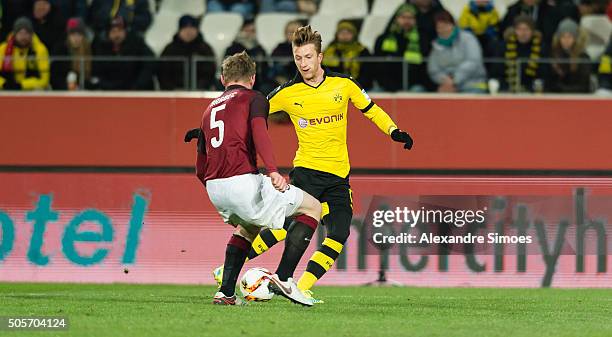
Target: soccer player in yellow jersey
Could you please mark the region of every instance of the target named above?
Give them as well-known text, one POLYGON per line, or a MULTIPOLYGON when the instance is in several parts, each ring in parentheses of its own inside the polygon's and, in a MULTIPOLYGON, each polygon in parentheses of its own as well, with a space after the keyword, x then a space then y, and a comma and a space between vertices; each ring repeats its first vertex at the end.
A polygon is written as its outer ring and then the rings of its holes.
MULTIPOLYGON (((350 167, 346 139, 349 101, 379 128, 393 140, 404 144, 404 149, 411 149, 413 141, 409 134, 400 130, 390 117, 370 99, 364 89, 348 75, 330 72, 322 68, 321 35, 307 26, 299 28, 294 34, 292 43, 294 59, 298 72, 293 79, 277 88, 268 95, 271 119, 277 114, 283 112, 289 115, 297 133, 299 146, 294 161, 294 169, 290 172, 291 183, 312 195, 322 203, 322 221, 328 231, 322 245, 311 257, 306 270, 299 280, 298 287, 306 294, 311 295, 310 289, 331 267, 340 254, 349 235, 353 212, 352 205, 352 193, 349 182, 350 167)), ((263 230, 253 243, 249 259, 256 257, 286 237, 286 229, 278 230, 263 230)), ((215 278, 219 278, 221 272, 219 268, 215 272, 215 278)))

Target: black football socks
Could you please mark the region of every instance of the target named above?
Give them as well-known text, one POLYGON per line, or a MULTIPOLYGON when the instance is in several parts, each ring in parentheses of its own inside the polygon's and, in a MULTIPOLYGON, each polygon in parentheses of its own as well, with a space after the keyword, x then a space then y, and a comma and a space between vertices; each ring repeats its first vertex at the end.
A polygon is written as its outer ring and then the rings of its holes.
POLYGON ((225 257, 223 276, 220 291, 226 296, 234 296, 237 280, 246 258, 251 245, 249 241, 242 237, 234 234, 230 239, 227 245, 225 257))
POLYGON ((281 281, 285 281, 292 276, 300 260, 304 254, 318 225, 318 221, 311 217, 306 215, 297 216, 287 231, 287 237, 285 241, 285 248, 279 265, 276 273, 281 281))

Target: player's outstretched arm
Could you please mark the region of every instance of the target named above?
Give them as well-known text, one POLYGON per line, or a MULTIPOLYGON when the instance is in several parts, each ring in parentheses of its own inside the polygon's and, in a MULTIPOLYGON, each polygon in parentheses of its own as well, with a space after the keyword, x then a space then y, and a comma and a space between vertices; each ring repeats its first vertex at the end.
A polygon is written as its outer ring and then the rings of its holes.
POLYGON ((286 180, 278 172, 274 157, 272 143, 267 130, 267 119, 269 108, 269 102, 261 95, 256 95, 251 102, 250 111, 250 119, 253 141, 257 152, 263 160, 274 187, 281 192, 286 190, 287 186, 286 180))
POLYGON ((270 121, 275 124, 291 124, 291 120, 289 115, 285 112, 283 111, 279 111, 269 116, 268 121, 270 121))
POLYGON ((256 117, 251 119, 251 125, 254 143, 257 152, 263 160, 268 174, 275 189, 284 192, 287 187, 287 183, 284 177, 282 177, 278 172, 273 153, 271 140, 267 131, 266 120, 262 117, 256 117))
POLYGON ((184 142, 189 143, 192 139, 197 139, 197 147, 196 170, 196 174, 199 180, 205 185, 206 163, 207 156, 206 155, 206 151, 203 131, 200 127, 196 129, 192 129, 187 131, 184 137, 184 142))
POLYGON ((411 149, 413 145, 413 139, 408 133, 399 129, 395 123, 385 111, 373 102, 364 90, 357 83, 353 81, 351 88, 351 100, 356 108, 360 109, 366 118, 370 119, 384 133, 391 136, 392 140, 403 143, 405 149, 411 149))
POLYGON ((391 136, 393 141, 399 142, 404 144, 404 149, 411 150, 414 142, 411 136, 406 132, 399 129, 390 117, 381 108, 374 104, 374 106, 368 111, 363 114, 378 126, 380 130, 391 136))

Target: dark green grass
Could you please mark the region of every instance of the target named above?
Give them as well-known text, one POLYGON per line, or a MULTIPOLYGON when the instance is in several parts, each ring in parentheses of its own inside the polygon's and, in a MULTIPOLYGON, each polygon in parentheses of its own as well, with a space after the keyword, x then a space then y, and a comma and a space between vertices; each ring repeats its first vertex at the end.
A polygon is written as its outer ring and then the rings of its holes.
POLYGON ((267 303, 255 303, 245 307, 218 307, 210 304, 214 288, 207 286, 43 284, 0 284, 0 316, 61 315, 69 317, 70 327, 67 332, 12 332, 0 331, 0 335, 13 336, 264 336, 297 336, 320 337, 353 336, 429 336, 503 337, 524 336, 577 337, 612 337, 612 290, 561 289, 396 288, 337 287, 317 287, 316 295, 327 302, 311 308, 295 306, 279 296, 267 303))

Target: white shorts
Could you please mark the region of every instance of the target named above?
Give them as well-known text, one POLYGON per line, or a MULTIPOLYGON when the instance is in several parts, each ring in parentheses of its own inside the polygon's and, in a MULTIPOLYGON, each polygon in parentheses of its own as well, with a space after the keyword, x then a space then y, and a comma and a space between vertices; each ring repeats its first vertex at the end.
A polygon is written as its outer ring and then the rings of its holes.
POLYGON ((284 192, 280 192, 274 188, 269 177, 259 174, 246 174, 227 178, 208 180, 205 185, 211 201, 225 222, 234 225, 251 225, 275 229, 282 229, 286 217, 294 215, 301 204, 303 199, 303 191, 292 185, 284 192))

